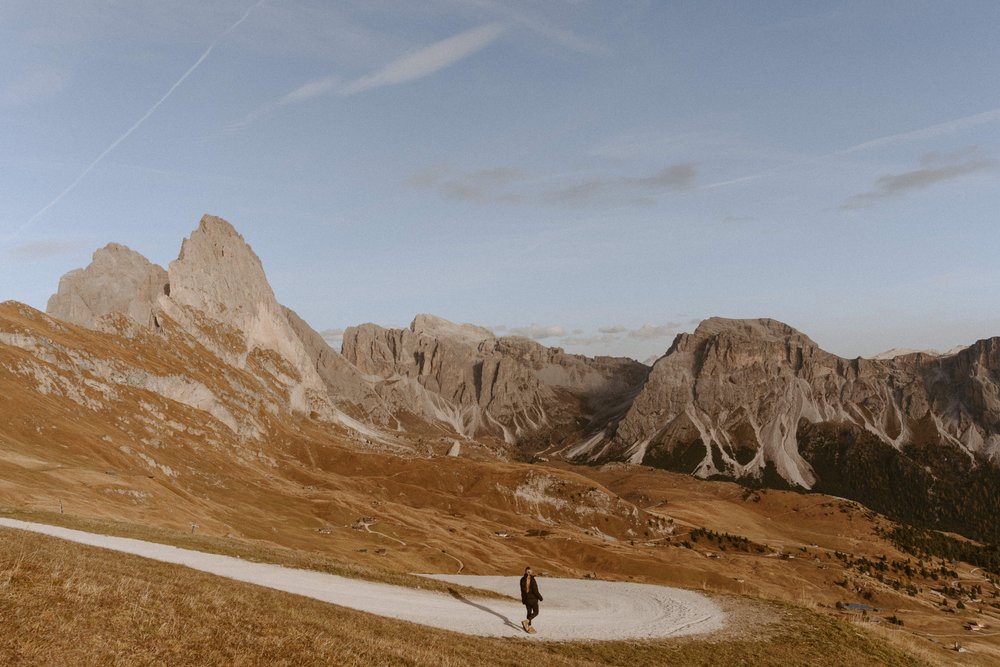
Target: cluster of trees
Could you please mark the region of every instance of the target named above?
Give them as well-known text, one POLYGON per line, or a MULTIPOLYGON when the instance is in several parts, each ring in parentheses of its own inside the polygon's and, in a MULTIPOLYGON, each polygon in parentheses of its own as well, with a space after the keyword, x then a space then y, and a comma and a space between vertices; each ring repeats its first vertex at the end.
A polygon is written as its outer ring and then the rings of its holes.
POLYGON ((714 542, 721 551, 731 550, 749 553, 764 553, 767 549, 766 545, 753 542, 744 536, 737 535, 733 535, 729 533, 720 533, 704 528, 694 528, 689 534, 689 538, 693 543, 697 543, 700 539, 704 539, 710 542, 714 542))
MULTIPOLYGON (((947 535, 937 531, 910 525, 896 525, 888 530, 880 530, 881 534, 892 542, 901 550, 920 558, 936 557, 948 561, 962 561, 981 568, 996 577, 1000 576, 1000 549, 994 544, 979 544, 947 535)), ((947 576, 956 577, 955 571, 948 571, 947 576)))
POLYGON ((986 459, 974 460, 947 443, 926 442, 909 446, 901 452, 883 442, 875 435, 849 424, 811 423, 801 422, 798 431, 799 452, 813 467, 820 479, 812 490, 853 499, 896 520, 920 527, 953 531, 992 544, 1000 543, 1000 470, 986 459))
POLYGON ((898 567, 897 560, 890 563, 884 555, 874 560, 866 556, 854 557, 849 554, 837 551, 834 556, 845 564, 844 565, 891 587, 897 591, 904 591, 911 596, 917 595, 921 590, 911 581, 903 581, 887 574, 889 570, 898 573, 906 574, 906 569, 898 567))

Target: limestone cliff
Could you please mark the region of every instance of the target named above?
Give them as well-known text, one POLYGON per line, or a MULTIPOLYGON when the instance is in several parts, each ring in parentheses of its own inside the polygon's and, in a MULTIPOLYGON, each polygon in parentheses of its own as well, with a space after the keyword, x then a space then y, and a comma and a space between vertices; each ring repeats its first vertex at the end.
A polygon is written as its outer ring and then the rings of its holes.
MULTIPOLYGON (((341 423, 371 435, 367 426, 355 421, 356 416, 383 426, 395 418, 359 371, 339 357, 298 315, 278 304, 259 258, 238 232, 222 218, 206 215, 192 234, 182 244, 179 256, 165 271, 135 252, 114 243, 96 252, 91 266, 68 273, 60 282, 59 291, 49 300, 50 315, 88 328, 121 333, 127 322, 115 318, 124 315, 131 323, 173 338, 176 345, 194 340, 228 367, 253 374, 272 390, 264 394, 254 391, 240 400, 247 405, 258 404, 258 408, 241 411, 242 419, 226 421, 241 436, 253 437, 265 431, 259 414, 287 410, 341 423)), ((158 381, 156 393, 187 395, 188 378, 176 377, 158 381)), ((221 396, 205 398, 205 405, 221 405, 221 396)), ((244 383, 231 388, 232 395, 243 394, 244 383)))
POLYGON ((568 354, 558 348, 547 348, 522 337, 495 337, 489 330, 465 324, 457 324, 429 315, 417 315, 408 329, 387 329, 371 324, 348 328, 344 333, 343 356, 364 372, 382 378, 380 394, 422 416, 449 424, 465 436, 496 435, 511 443, 523 442, 539 434, 564 436, 566 430, 601 429, 613 416, 607 406, 620 406, 635 394, 648 372, 648 367, 628 359, 600 358, 594 359, 568 354), (600 425, 592 425, 594 419, 602 420, 600 425))
POLYGON ((167 288, 167 272, 161 267, 150 262, 140 254, 122 245, 112 243, 94 252, 91 264, 87 268, 71 271, 60 279, 58 290, 48 301, 47 312, 56 318, 93 329, 99 328, 101 318, 112 313, 122 313, 142 326, 153 326, 157 300, 167 288))
POLYGON ((883 359, 845 359, 821 350, 812 340, 789 326, 773 320, 732 320, 714 318, 704 321, 693 334, 680 334, 666 354, 654 364, 647 382, 609 440, 611 444, 600 453, 594 445, 574 453, 580 458, 625 460, 692 472, 698 475, 764 478, 769 467, 788 483, 812 489, 823 477, 810 451, 804 452, 801 443, 806 425, 829 424, 845 426, 871 436, 901 455, 908 455, 913 446, 930 443, 968 459, 995 460, 1000 449, 1000 339, 983 340, 951 356, 912 354, 883 359))

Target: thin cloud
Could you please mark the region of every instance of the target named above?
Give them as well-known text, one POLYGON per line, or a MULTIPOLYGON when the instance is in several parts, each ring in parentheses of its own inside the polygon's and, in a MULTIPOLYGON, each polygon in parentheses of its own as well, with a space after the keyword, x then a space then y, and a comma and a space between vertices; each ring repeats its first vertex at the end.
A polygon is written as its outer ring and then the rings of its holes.
POLYGON ((955 119, 916 130, 885 136, 871 140, 837 151, 832 155, 844 155, 886 146, 938 138, 983 125, 1000 122, 1000 108, 980 113, 955 119))
POLYGON ((923 190, 936 184, 949 181, 978 172, 995 170, 1000 165, 995 159, 975 158, 949 164, 941 164, 962 153, 945 156, 932 153, 924 156, 921 160, 924 167, 898 174, 888 175, 878 178, 871 190, 857 194, 845 201, 841 208, 848 209, 864 208, 884 199, 901 197, 911 192, 923 190))
POLYGON ((56 96, 65 88, 68 78, 64 71, 52 66, 43 65, 33 67, 0 91, 0 107, 4 108, 26 106, 56 96))
POLYGON ((958 133, 984 125, 1000 123, 1000 109, 994 109, 976 114, 955 119, 915 130, 883 136, 823 155, 807 159, 799 160, 744 176, 705 185, 703 189, 714 189, 756 180, 778 173, 822 163, 833 158, 895 145, 931 140, 958 133))
POLYGON ((509 334, 515 336, 527 337, 536 340, 540 340, 550 338, 565 337, 565 331, 562 326, 554 325, 542 325, 534 323, 524 327, 518 327, 509 329, 509 334))
POLYGON ((30 242, 11 247, 5 250, 5 253, 11 260, 21 262, 40 261, 79 250, 87 245, 83 240, 49 239, 30 242))
POLYGON ((452 177, 446 168, 433 167, 420 170, 407 179, 406 184, 418 188, 435 190, 443 197, 450 200, 467 201, 482 203, 520 203, 524 196, 508 191, 509 187, 516 183, 527 180, 527 176, 517 168, 499 167, 474 171, 452 177))
POLYGON ((682 323, 671 322, 661 325, 657 325, 650 323, 646 323, 637 329, 630 331, 628 335, 631 338, 644 340, 669 337, 675 333, 678 328, 682 327, 682 323))
POLYGON ((617 177, 602 179, 593 179, 545 192, 542 196, 544 200, 550 203, 574 207, 605 203, 624 203, 634 206, 650 206, 655 204, 655 199, 647 195, 636 195, 636 191, 646 191, 654 194, 666 192, 680 192, 690 189, 694 186, 697 173, 694 163, 680 163, 665 168, 649 176, 641 177, 617 177))
POLYGON ((560 342, 563 346, 591 347, 599 345, 606 345, 618 341, 618 337, 612 334, 605 334, 590 336, 574 336, 563 338, 560 342))
POLYGON ((627 330, 625 326, 616 324, 616 325, 607 326, 598 328, 598 331, 603 334, 616 334, 625 332, 627 330))
POLYGON ((342 88, 339 92, 344 96, 349 96, 384 86, 397 85, 426 77, 452 65, 486 47, 500 37, 507 30, 505 25, 498 23, 491 23, 455 35, 403 56, 389 63, 378 71, 360 78, 342 88))
POLYGON ((342 342, 345 329, 341 328, 330 328, 319 332, 326 342, 331 345, 340 345, 342 342))
POLYGON ((399 84, 423 78, 443 69, 483 49, 502 35, 506 28, 502 24, 492 23, 459 34, 398 58, 374 73, 345 84, 340 77, 332 75, 309 81, 279 98, 261 106, 240 120, 227 125, 223 131, 230 133, 246 129, 254 123, 283 107, 304 103, 319 97, 334 93, 347 97, 379 87, 399 84))
POLYGON ((664 168, 659 172, 649 177, 642 178, 626 179, 626 183, 653 190, 666 190, 679 191, 691 188, 694 184, 696 176, 696 170, 693 163, 681 163, 664 168))
POLYGON ((541 204, 571 207, 610 205, 650 206, 656 204, 656 196, 664 193, 684 191, 694 187, 697 171, 694 163, 678 163, 664 168, 648 176, 611 177, 578 181, 574 183, 553 185, 542 178, 530 175, 519 169, 508 167, 499 167, 456 174, 443 167, 429 167, 415 172, 406 182, 409 186, 435 191, 445 199, 478 203, 541 204))
POLYGON ((277 101, 277 106, 284 106, 296 104, 308 101, 314 98, 331 92, 340 82, 340 78, 336 76, 327 76, 306 83, 287 94, 277 101))
POLYGON ((232 123, 225 128, 225 132, 234 132, 245 129, 257 121, 280 108, 303 103, 330 93, 334 91, 341 81, 338 76, 327 76, 307 82, 276 100, 271 101, 252 112, 239 121, 232 123))
POLYGON ((535 14, 518 9, 508 2, 498 2, 494 0, 455 0, 459 5, 478 8, 491 12, 519 25, 538 35, 567 49, 581 53, 592 55, 604 56, 608 54, 607 47, 594 42, 567 29, 554 26, 535 14))

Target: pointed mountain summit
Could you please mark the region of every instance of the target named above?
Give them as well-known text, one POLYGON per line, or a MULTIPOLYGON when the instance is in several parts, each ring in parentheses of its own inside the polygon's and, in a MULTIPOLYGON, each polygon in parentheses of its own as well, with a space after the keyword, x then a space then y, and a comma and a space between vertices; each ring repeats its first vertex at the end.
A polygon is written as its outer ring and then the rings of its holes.
POLYGON ((170 298, 180 305, 190 307, 202 312, 213 319, 227 323, 242 331, 250 332, 255 321, 277 312, 277 302, 265 274, 260 260, 249 245, 230 223, 218 217, 205 214, 197 228, 182 244, 179 256, 169 264, 170 298))

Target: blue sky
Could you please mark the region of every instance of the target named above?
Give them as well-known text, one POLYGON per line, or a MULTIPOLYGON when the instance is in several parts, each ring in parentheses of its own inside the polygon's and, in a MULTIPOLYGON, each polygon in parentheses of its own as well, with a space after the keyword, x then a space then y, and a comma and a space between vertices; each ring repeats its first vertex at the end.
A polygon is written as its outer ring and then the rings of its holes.
POLYGON ((626 354, 642 360, 665 351, 674 335, 707 316, 774 317, 797 327, 830 351, 850 357, 896 347, 944 349, 1000 333, 1000 4, 993 2, 692 2, 430 0, 426 2, 355 0, 180 1, 5 0, 0 16, 0 296, 43 308, 63 272, 88 264, 92 251, 114 240, 166 267, 204 212, 230 220, 260 255, 278 298, 335 341, 337 329, 367 321, 403 327, 420 311, 525 335, 584 354, 626 354))

